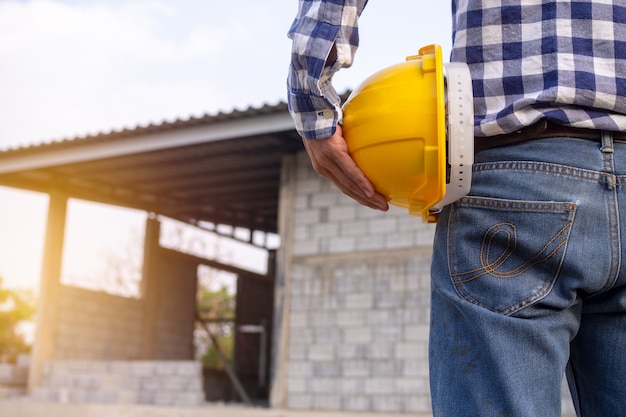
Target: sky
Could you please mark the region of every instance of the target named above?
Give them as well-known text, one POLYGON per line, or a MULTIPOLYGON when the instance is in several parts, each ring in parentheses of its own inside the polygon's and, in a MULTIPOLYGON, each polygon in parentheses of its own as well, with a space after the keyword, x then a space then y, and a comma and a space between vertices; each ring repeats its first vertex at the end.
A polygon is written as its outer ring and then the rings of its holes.
MULTIPOLYGON (((289 62, 290 42, 286 35, 298 7, 297 0, 250 0, 228 1, 204 0, 0 0, 0 150, 45 143, 161 122, 245 109, 286 101, 285 80, 289 62)), ((433 43, 441 44, 447 57, 450 49, 450 3, 444 0, 370 0, 359 22, 361 43, 353 67, 339 72, 334 79, 334 85, 340 93, 352 88, 375 71, 403 60, 423 46, 433 43)), ((37 286, 48 196, 0 187, 0 274, 10 286, 37 286)), ((70 209, 77 213, 68 228, 68 246, 96 248, 121 237, 132 239, 133 230, 143 227, 143 213, 122 213, 111 207, 99 214, 99 224, 93 224, 94 212, 102 207, 72 201, 70 209), (77 232, 85 229, 78 218, 90 224, 89 236, 77 232)), ((74 259, 88 256, 74 254, 74 259)), ((92 249, 95 254, 104 249, 92 249)))

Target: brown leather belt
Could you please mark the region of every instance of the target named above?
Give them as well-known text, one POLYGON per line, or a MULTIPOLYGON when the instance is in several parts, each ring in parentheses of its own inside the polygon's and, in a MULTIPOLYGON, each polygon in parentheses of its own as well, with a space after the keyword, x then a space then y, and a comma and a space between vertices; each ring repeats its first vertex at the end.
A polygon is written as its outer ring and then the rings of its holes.
MULTIPOLYGON (((560 125, 542 119, 541 121, 517 131, 507 134, 485 137, 475 138, 474 145, 475 152, 479 152, 483 150, 526 142, 531 140, 556 137, 571 137, 595 140, 600 141, 602 137, 602 131, 597 129, 586 129, 560 125)), ((626 132, 618 131, 612 131, 613 140, 626 141, 626 132)))

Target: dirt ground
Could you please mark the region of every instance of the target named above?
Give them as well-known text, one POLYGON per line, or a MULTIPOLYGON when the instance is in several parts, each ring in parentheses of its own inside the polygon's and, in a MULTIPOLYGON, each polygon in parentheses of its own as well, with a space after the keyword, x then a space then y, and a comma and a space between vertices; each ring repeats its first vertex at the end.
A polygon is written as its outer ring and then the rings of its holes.
MULTIPOLYGON (((378 417, 389 416, 389 413, 359 413, 337 412, 279 410, 263 408, 251 408, 214 404, 209 404, 198 407, 168 407, 129 405, 62 404, 43 403, 20 400, 5 400, 0 402, 0 417, 378 417)), ((421 414, 395 414, 400 417, 431 417, 431 415, 421 414)))

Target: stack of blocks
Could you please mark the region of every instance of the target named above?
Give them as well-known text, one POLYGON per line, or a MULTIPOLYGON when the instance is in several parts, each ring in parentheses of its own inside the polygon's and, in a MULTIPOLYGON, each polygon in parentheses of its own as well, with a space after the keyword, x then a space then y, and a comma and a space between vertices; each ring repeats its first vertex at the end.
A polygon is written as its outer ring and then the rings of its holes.
POLYGON ((43 369, 42 385, 34 389, 33 399, 44 401, 80 403, 121 404, 144 404, 190 406, 196 406, 204 403, 201 363, 193 361, 55 361, 46 363, 43 369))
POLYGON ((0 399, 17 398, 25 395, 28 376, 29 355, 25 354, 22 354, 18 356, 16 363, 12 364, 4 363, 0 363, 0 399))

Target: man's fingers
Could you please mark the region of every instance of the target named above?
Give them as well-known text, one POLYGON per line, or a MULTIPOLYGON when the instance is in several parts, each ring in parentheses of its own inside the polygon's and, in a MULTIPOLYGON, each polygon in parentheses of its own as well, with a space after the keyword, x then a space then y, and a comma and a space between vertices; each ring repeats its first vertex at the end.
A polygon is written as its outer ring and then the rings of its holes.
POLYGON ((373 186, 353 160, 349 154, 340 126, 338 126, 336 134, 327 139, 311 140, 305 139, 304 144, 312 162, 314 168, 319 174, 324 176, 332 182, 345 194, 362 204, 371 208, 386 211, 388 207, 387 201, 381 194, 376 192, 373 186))

